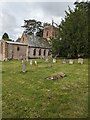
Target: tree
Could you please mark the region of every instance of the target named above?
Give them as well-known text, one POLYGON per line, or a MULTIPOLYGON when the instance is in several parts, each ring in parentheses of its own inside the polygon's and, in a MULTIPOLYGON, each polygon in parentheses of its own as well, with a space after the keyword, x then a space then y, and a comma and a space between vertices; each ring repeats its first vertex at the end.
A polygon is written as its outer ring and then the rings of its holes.
POLYGON ((25 28, 24 34, 25 33, 29 35, 38 36, 42 37, 42 33, 43 27, 41 22, 39 21, 33 20, 29 19, 31 20, 24 20, 24 26, 21 26, 25 28))
POLYGON ((60 38, 58 37, 55 39, 51 39, 52 52, 53 57, 58 56, 60 51, 60 38))
POLYGON ((6 33, 4 33, 2 37, 2 39, 8 41, 12 41, 12 39, 10 39, 8 34, 6 33))
POLYGON ((6 40, 10 38, 9 37, 7 33, 4 33, 2 37, 2 39, 6 40))
POLYGON ((61 46, 60 50, 61 48, 61 53, 63 56, 67 56, 72 57, 78 56, 78 54, 80 54, 87 55, 88 53, 88 2, 83 2, 79 3, 75 3, 75 9, 73 10, 71 10, 69 6, 68 11, 69 12, 65 11, 66 15, 64 21, 63 19, 60 25, 60 30, 61 40, 60 42, 61 46))

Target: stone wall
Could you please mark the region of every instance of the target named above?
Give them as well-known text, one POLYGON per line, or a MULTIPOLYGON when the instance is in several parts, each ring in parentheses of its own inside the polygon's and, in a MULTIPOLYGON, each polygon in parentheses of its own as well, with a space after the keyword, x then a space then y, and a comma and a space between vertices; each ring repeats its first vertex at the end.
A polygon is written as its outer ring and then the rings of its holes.
POLYGON ((0 40, 0 61, 3 61, 9 59, 22 59, 22 57, 24 57, 29 58, 27 57, 32 58, 44 58, 48 57, 48 55, 49 49, 43 48, 31 47, 27 45, 29 44, 24 45, 26 44, 22 44, 24 43, 19 44, 16 42, 9 42, 11 43, 4 41, 1 42, 0 40))
POLYGON ((43 38, 47 38, 45 39, 52 38, 56 38, 57 37, 59 32, 58 28, 51 26, 46 26, 43 31, 43 38))
POLYGON ((0 41, 0 61, 7 60, 7 43, 4 41, 0 41))
POLYGON ((39 48, 29 47, 28 51, 29 49, 28 54, 29 58, 44 58, 48 56, 49 49, 39 48), (44 56, 44 49, 46 51, 44 56))
POLYGON ((25 56, 26 58, 27 45, 23 45, 13 44, 8 44, 8 53, 7 58, 10 59, 23 59, 21 58, 25 56))
POLYGON ((27 43, 28 45, 29 41, 27 39, 26 35, 23 33, 20 41, 22 43, 27 43))

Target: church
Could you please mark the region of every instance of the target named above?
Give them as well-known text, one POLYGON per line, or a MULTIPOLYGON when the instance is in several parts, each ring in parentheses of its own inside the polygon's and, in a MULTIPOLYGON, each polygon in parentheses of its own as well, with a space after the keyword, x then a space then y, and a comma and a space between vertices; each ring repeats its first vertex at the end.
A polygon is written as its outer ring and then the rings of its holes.
MULTIPOLYGON (((51 49, 49 44, 48 39, 54 36, 55 38, 55 33, 57 32, 55 27, 50 26, 52 25, 48 26, 46 25, 43 30, 43 37, 34 35, 27 34, 26 31, 24 32, 23 33, 21 37, 22 38, 20 38, 15 42, 10 41, 0 40, 0 61, 4 61, 12 59, 18 59, 18 60, 23 58, 24 57, 28 59, 29 58, 47 58, 49 54, 49 52, 51 49)), ((26 20, 25 22, 27 22, 26 20)), ((29 24, 29 21, 28 22, 29 24)))

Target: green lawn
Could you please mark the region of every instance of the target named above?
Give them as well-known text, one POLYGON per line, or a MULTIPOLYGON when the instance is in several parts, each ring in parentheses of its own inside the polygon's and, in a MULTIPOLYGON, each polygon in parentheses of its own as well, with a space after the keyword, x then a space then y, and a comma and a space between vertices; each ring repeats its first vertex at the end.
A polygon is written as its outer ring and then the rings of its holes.
POLYGON ((86 59, 84 60, 84 64, 82 65, 78 64, 76 59, 75 64, 71 65, 67 64, 62 64, 62 62, 60 58, 55 65, 54 63, 52 67, 48 67, 46 63, 42 60, 38 60, 38 66, 32 65, 34 66, 29 66, 29 62, 27 62, 27 72, 22 74, 21 69, 22 69, 21 65, 21 61, 17 61, 13 60, 5 62, 2 63, 2 110, 2 114, 3 118, 38 118, 36 117, 45 118, 80 118, 84 117, 84 118, 88 116, 88 60, 86 59), (61 79, 59 79, 55 81, 45 79, 49 76, 59 73, 60 72, 64 72, 67 76, 61 79))

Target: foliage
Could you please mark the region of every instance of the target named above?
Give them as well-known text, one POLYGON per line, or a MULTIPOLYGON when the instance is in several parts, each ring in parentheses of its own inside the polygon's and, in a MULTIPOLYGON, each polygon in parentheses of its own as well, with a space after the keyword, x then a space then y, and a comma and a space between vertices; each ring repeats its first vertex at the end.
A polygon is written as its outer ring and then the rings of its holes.
POLYGON ((59 54, 60 50, 60 38, 58 36, 56 39, 52 38, 51 40, 52 52, 53 57, 55 57, 59 55, 60 53, 59 54))
POLYGON ((12 41, 12 39, 10 39, 8 34, 6 33, 4 33, 2 37, 2 39, 8 41, 12 41))
POLYGON ((60 26, 61 43, 60 43, 61 45, 61 52, 62 56, 66 56, 73 57, 78 56, 78 54, 80 54, 87 55, 89 50, 88 47, 88 4, 90 3, 86 2, 82 2, 80 3, 76 2, 75 5, 75 9, 73 10, 71 10, 69 6, 68 11, 65 11, 66 15, 64 21, 63 19, 60 25, 60 26))
POLYGON ((42 35, 42 31, 43 27, 41 22, 39 21, 37 21, 33 19, 31 20, 32 19, 28 20, 24 20, 24 24, 26 25, 22 26, 23 28, 24 26, 25 30, 24 32, 27 34, 36 36, 34 35, 36 35, 41 37, 42 35))
POLYGON ((10 38, 9 37, 7 33, 4 33, 2 37, 2 39, 6 40, 10 38))

